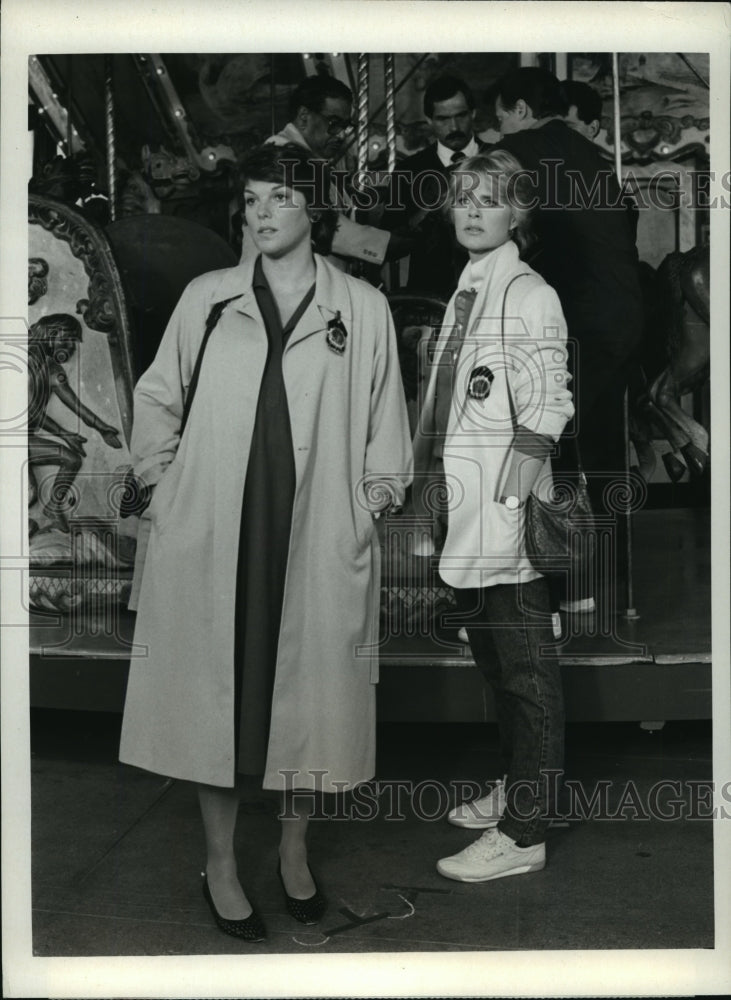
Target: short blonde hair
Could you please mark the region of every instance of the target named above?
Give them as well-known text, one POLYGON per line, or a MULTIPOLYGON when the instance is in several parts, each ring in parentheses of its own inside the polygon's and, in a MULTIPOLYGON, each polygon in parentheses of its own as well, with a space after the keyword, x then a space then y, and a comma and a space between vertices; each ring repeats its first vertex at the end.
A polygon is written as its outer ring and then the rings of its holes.
POLYGON ((511 208, 516 224, 512 232, 512 237, 522 251, 535 240, 532 224, 532 203, 535 197, 535 191, 528 175, 518 160, 510 153, 501 149, 495 149, 486 153, 480 153, 464 159, 450 175, 449 184, 449 195, 446 206, 450 215, 463 185, 462 178, 467 175, 484 179, 497 179, 499 198, 511 208))

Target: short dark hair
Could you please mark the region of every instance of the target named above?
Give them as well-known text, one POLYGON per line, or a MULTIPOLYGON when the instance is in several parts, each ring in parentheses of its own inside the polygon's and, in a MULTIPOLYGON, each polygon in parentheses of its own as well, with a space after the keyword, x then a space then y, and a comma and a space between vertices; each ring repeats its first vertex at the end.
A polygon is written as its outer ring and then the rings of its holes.
POLYGON ((330 203, 330 174, 327 162, 315 156, 303 146, 293 143, 279 145, 271 142, 254 148, 245 155, 239 166, 240 185, 243 190, 248 180, 253 180, 284 184, 303 195, 308 206, 317 210, 318 216, 312 223, 312 240, 314 248, 318 253, 329 254, 333 235, 337 227, 338 215, 330 203))
POLYGON ((534 117, 538 120, 555 115, 565 116, 568 110, 565 95, 556 76, 548 71, 537 67, 522 67, 508 73, 496 82, 495 95, 500 98, 502 106, 507 110, 512 110, 521 98, 530 108, 534 117))
POLYGON ((464 95, 468 108, 473 111, 475 104, 474 97, 468 85, 461 79, 453 75, 444 75, 430 82, 424 91, 423 104, 424 114, 429 118, 433 118, 434 104, 450 99, 460 93, 464 95))
POLYGON ((295 118, 300 107, 305 107, 317 113, 321 112, 327 98, 347 100, 351 105, 353 101, 353 94, 349 87, 334 77, 321 75, 309 76, 297 86, 290 96, 289 107, 291 121, 295 118))
POLYGON ((596 120, 601 122, 603 102, 601 97, 595 89, 584 82, 569 80, 565 80, 560 84, 566 100, 567 112, 571 106, 576 106, 578 118, 587 125, 596 120))

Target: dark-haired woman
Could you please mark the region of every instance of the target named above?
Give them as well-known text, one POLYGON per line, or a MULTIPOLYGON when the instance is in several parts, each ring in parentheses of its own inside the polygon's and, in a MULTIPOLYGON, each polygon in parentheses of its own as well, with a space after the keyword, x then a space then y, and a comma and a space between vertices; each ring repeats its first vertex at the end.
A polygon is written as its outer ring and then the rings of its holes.
MULTIPOLYGON (((307 924, 321 917, 325 904, 306 861, 308 798, 298 792, 338 792, 373 777, 379 561, 372 514, 401 501, 410 478, 411 449, 392 321, 385 298, 371 286, 343 274, 312 250, 331 238, 336 218, 326 206, 327 174, 301 147, 268 145, 251 152, 243 166, 245 219, 258 252, 235 268, 201 276, 189 285, 171 319, 155 361, 136 387, 132 449, 137 477, 155 492, 143 518, 149 524, 149 544, 140 546, 133 598, 138 610, 135 641, 148 656, 132 660, 120 751, 121 761, 197 783, 208 851, 204 892, 220 929, 247 940, 261 940, 265 930, 239 882, 233 842, 239 798, 238 775, 262 775, 262 787, 284 793, 278 867, 290 914, 307 924)), ((263 859, 246 857, 246 873, 263 859)))

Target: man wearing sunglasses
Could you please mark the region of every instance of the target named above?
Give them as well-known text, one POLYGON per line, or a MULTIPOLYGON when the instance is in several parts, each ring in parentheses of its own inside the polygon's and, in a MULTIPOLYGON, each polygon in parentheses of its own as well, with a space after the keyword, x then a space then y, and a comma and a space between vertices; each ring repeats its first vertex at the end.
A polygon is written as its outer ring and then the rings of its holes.
MULTIPOLYGON (((307 148, 332 164, 343 152, 347 138, 347 132, 353 125, 351 120, 353 96, 351 90, 339 80, 328 76, 313 76, 305 79, 293 92, 290 99, 290 123, 267 141, 278 144, 294 142, 307 148)), ((332 243, 332 254, 337 257, 360 260, 375 265, 381 265, 386 257, 391 237, 390 232, 354 222, 348 215, 351 206, 345 192, 333 185, 331 189, 332 200, 341 215, 332 243)))

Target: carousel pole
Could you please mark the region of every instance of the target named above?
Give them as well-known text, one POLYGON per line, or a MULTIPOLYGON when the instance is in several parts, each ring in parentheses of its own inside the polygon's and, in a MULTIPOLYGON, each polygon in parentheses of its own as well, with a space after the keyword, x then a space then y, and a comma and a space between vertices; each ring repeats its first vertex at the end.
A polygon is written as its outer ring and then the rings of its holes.
MULTIPOLYGON (((634 605, 633 576, 633 531, 631 506, 632 502, 632 491, 629 473, 630 463, 629 414, 629 390, 625 389, 623 404, 623 419, 626 503, 625 518, 626 591, 626 608, 623 616, 630 621, 640 617, 634 605)), ((621 127, 621 111, 620 104, 618 55, 615 51, 612 55, 614 137, 615 172, 620 189, 622 184, 621 127)))
MULTIPOLYGON (((356 188, 360 185, 363 172, 367 170, 368 152, 368 140, 369 80, 369 55, 365 53, 359 53, 357 67, 357 120, 356 129, 357 151, 357 166, 354 184, 356 188)), ((364 275, 364 266, 361 261, 354 261, 349 265, 348 272, 360 278, 364 275)), ((356 208, 355 203, 350 211, 350 217, 355 220, 356 214, 356 208)))
POLYGON ((67 67, 66 108, 67 108, 66 137, 67 155, 69 159, 73 156, 72 110, 73 80, 73 57, 68 54, 66 63, 67 67))
POLYGON ((108 54, 105 58, 105 120, 107 167, 108 193, 110 218, 113 223, 116 219, 116 175, 115 170, 116 148, 116 141, 114 125, 114 99, 112 73, 112 56, 108 54))
POLYGON ((277 132, 275 120, 275 94, 274 71, 274 54, 270 54, 270 134, 274 135, 277 132))
POLYGON ((367 170, 368 136, 369 73, 369 57, 367 53, 360 53, 358 57, 358 92, 357 99, 358 103, 357 130, 357 170, 361 172, 367 170))
POLYGON ((386 112, 386 138, 388 153, 388 171, 392 174, 396 163, 396 139, 395 116, 394 54, 385 54, 384 59, 386 112))

